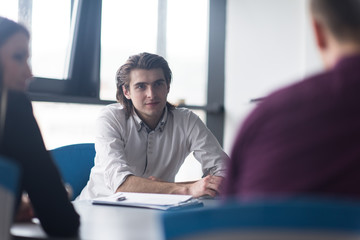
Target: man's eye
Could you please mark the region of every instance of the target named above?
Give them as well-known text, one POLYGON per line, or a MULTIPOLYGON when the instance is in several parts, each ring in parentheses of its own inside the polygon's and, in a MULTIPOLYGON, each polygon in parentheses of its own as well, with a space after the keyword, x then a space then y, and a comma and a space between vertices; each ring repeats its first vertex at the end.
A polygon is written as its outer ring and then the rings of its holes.
POLYGON ((162 82, 157 82, 154 84, 156 87, 161 86, 165 83, 162 82))
POLYGON ((144 87, 144 85, 142 84, 138 84, 140 85, 136 85, 136 89, 143 89, 144 87))

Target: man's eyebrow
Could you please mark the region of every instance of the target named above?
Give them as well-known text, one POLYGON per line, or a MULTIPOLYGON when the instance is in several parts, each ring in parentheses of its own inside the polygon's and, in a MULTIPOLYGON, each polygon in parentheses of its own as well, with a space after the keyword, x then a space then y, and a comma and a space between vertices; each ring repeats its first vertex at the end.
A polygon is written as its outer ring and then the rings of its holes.
POLYGON ((138 82, 131 84, 136 87, 142 85, 148 85, 148 83, 146 82, 138 82))
POLYGON ((165 82, 165 79, 159 79, 154 82, 165 82))
MULTIPOLYGON (((142 84, 148 85, 150 83, 146 82, 138 82, 133 84, 134 86, 142 84)), ((159 80, 155 80, 154 83, 165 82, 167 81, 164 79, 157 79, 159 80)))
POLYGON ((148 84, 145 82, 136 82, 138 83, 134 83, 133 85, 148 84))

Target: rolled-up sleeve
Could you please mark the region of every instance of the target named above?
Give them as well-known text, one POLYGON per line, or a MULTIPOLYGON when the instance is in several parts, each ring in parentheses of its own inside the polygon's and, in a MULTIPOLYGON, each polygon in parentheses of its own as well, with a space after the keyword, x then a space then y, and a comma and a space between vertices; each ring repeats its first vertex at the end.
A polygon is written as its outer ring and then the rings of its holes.
POLYGON ((103 171, 103 180, 106 187, 110 189, 111 192, 115 192, 120 185, 124 182, 129 175, 133 175, 133 171, 128 164, 126 155, 125 150, 125 142, 123 134, 126 134, 126 129, 122 125, 117 116, 113 113, 109 111, 103 111, 97 121, 95 144, 96 151, 97 157, 96 155, 95 165, 98 165, 103 171))

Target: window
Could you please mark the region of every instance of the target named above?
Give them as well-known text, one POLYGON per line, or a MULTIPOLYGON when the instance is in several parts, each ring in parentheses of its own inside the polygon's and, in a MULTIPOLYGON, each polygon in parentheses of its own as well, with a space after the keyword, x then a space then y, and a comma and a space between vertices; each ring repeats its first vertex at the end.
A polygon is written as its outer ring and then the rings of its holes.
POLYGON ((0 15, 7 18, 17 21, 18 21, 18 1, 8 0, 0 0, 0 15))
POLYGON ((115 74, 119 66, 123 64, 130 55, 145 51, 158 53, 167 59, 173 72, 173 81, 169 96, 169 101, 176 104, 181 102, 198 113, 221 143, 223 135, 224 71, 226 0, 90 0, 0 0, 0 14, 25 24, 32 34, 31 41, 31 62, 35 79, 29 87, 29 96, 34 101, 41 101, 94 104, 108 104, 114 102, 116 93, 115 74))
POLYGON ((116 89, 115 76, 117 70, 127 59, 131 55, 141 52, 156 52, 157 20, 157 0, 134 0, 130 1, 118 0, 103 0, 102 5, 101 43, 101 76, 100 99, 115 100, 116 89))
POLYGON ((101 83, 100 98, 108 100, 115 100, 116 87, 115 82, 115 74, 117 70, 127 59, 131 55, 146 52, 161 54, 168 62, 173 73, 173 80, 168 100, 173 103, 183 102, 194 105, 206 105, 208 33, 208 0, 199 0, 195 1, 189 0, 135 0, 131 1, 119 0, 103 0, 102 8, 101 53, 101 83))
POLYGON ((167 26, 166 37, 167 41, 166 46, 166 57, 173 72, 173 80, 172 87, 170 91, 169 100, 173 102, 183 101, 189 105, 206 105, 207 97, 207 68, 208 58, 207 54, 208 50, 208 0, 171 0, 167 2, 167 26))
POLYGON ((62 79, 66 78, 65 65, 66 67, 66 58, 69 51, 70 22, 71 10, 71 0, 57 0, 53 1, 43 0, 21 0, 17 1, 11 0, 0 0, 0 15, 21 23, 25 25, 31 33, 30 46, 30 53, 31 57, 30 61, 34 76, 46 78, 51 78, 62 79))
POLYGON ((47 149, 51 149, 66 145, 78 143, 85 143, 94 142, 95 130, 95 124, 99 111, 104 107, 101 105, 78 104, 70 103, 37 102, 36 102, 33 102, 33 110, 39 126, 47 149))
MULTIPOLYGON (((226 0, 74 0, 0 0, 0 15, 24 23, 31 31, 31 62, 35 79, 29 89, 29 94, 33 101, 34 111, 44 137, 46 145, 49 149, 67 144, 92 141, 94 121, 102 104, 108 104, 114 102, 116 93, 115 78, 116 71, 130 55, 146 51, 160 54, 167 59, 173 72, 173 81, 168 100, 173 103, 183 102, 196 112, 222 143, 224 113, 221 109, 223 102, 225 22, 226 0)), ((178 176, 177 180, 196 179, 201 171, 200 164, 196 164, 192 163, 184 165, 183 178, 178 176)))
POLYGON ((31 28, 31 59, 33 74, 38 77, 48 78, 63 79, 67 78, 66 65, 67 54, 69 54, 68 45, 69 47, 70 26, 71 10, 71 0, 59 0, 55 1, 43 0, 33 0, 31 28), (44 9, 48 9, 45 12, 44 9))

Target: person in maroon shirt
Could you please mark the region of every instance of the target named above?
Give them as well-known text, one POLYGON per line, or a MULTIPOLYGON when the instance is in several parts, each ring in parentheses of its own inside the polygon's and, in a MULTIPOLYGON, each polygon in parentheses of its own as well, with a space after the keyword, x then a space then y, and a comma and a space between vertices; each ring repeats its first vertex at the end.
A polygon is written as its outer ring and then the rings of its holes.
POLYGON ((321 54, 327 70, 288 87, 276 91, 265 98, 246 119, 235 140, 232 151, 223 193, 228 197, 238 196, 243 198, 306 195, 324 196, 328 197, 333 196, 360 199, 360 38, 360 0, 310 0, 312 23, 315 34, 317 46, 321 54))

